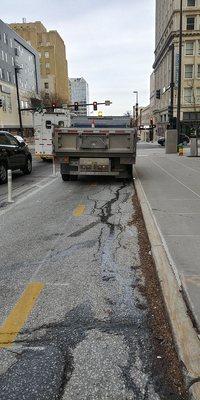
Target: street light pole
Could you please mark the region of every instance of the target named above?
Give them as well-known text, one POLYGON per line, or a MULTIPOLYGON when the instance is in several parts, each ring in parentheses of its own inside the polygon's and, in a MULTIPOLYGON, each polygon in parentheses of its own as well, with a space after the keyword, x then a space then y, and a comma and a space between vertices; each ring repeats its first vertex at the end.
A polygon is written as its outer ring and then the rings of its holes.
POLYGON ((138 128, 138 91, 135 91, 132 93, 136 94, 136 104, 135 108, 136 114, 136 125, 138 128))
POLYGON ((179 142, 180 132, 180 124, 181 106, 181 100, 182 82, 182 45, 183 21, 183 4, 182 0, 180 0, 180 19, 179 38, 179 64, 178 83, 178 87, 177 106, 177 124, 178 140, 179 142))
POLYGON ((17 94, 18 110, 19 117, 20 131, 22 138, 23 136, 23 130, 22 119, 20 103, 19 91, 18 78, 18 73, 21 68, 17 66, 14 67, 15 71, 15 75, 16 89, 17 94))

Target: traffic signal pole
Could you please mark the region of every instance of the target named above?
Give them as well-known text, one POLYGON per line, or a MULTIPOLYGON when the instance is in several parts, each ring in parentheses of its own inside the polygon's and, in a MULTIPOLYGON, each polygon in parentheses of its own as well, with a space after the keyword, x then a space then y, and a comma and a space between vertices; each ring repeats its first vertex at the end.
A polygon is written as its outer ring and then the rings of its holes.
POLYGON ((171 76, 170 91, 171 89, 170 97, 170 101, 172 113, 171 115, 170 128, 173 129, 173 125, 174 107, 174 44, 172 44, 171 47, 171 76))
POLYGON ((16 90, 17 95, 18 111, 19 117, 20 131, 22 138, 23 136, 23 131, 22 118, 20 104, 19 90, 18 79, 18 72, 19 70, 17 66, 15 66, 14 71, 15 69, 15 74, 16 90))
POLYGON ((182 0, 180 0, 180 20, 179 39, 179 64, 178 83, 178 87, 177 106, 177 126, 178 136, 178 140, 179 142, 180 132, 180 123, 181 105, 181 95, 182 77, 182 42, 183 24, 183 4, 182 0))

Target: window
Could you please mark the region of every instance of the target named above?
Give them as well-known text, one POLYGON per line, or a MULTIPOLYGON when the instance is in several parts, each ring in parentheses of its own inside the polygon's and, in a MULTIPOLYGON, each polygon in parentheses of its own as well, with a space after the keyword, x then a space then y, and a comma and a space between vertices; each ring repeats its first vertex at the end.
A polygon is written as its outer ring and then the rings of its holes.
POLYGON ((185 65, 185 78, 190 79, 188 78, 193 78, 193 65, 189 64, 187 65, 185 65))
POLYGON ((187 25, 186 29, 189 30, 194 30, 195 26, 195 18, 193 17, 187 17, 187 25))
POLYGON ((194 53, 194 42, 190 41, 191 42, 186 42, 185 47, 185 54, 188 55, 193 55, 194 53))
POLYGON ((11 80, 10 72, 7 71, 7 81, 10 82, 11 80))
POLYGON ((2 72, 2 68, 0 68, 0 78, 1 80, 3 76, 2 72))
POLYGON ((5 134, 0 134, 0 145, 9 145, 10 144, 8 139, 5 134))
POLYGON ((6 43, 7 45, 8 41, 6 33, 3 34, 4 42, 5 43, 6 43))
POLYGON ((8 57, 6 52, 5 54, 5 59, 6 63, 8 61, 8 57))
POLYGON ((15 146, 19 146, 19 143, 16 138, 11 135, 8 136, 9 143, 10 145, 15 146))
POLYGON ((48 120, 46 122, 46 129, 51 129, 51 122, 52 121, 48 120))
POLYGON ((197 78, 200 78, 200 64, 198 64, 197 67, 197 78))
POLYGON ((191 103, 192 101, 192 88, 184 88, 184 102, 187 103, 191 103))
POLYGON ((2 71, 2 79, 5 80, 5 72, 3 68, 2 71))
POLYGON ((3 49, 1 52, 2 60, 4 60, 4 54, 3 49))
POLYGON ((12 57, 12 64, 14 67, 14 57, 12 57))
POLYGON ((45 89, 49 89, 49 84, 50 83, 46 82, 44 84, 45 89))
POLYGON ((187 0, 187 6, 195 6, 196 4, 195 5, 195 0, 187 0))
POLYGON ((45 66, 46 64, 46 68, 50 68, 50 63, 46 63, 45 66))
POLYGON ((196 99, 195 99, 197 104, 200 104, 200 87, 199 87, 197 88, 196 89, 196 99))
POLYGON ((12 48, 13 47, 12 40, 10 37, 10 47, 12 48))
POLYGON ((45 58, 49 58, 49 52, 45 52, 45 58))

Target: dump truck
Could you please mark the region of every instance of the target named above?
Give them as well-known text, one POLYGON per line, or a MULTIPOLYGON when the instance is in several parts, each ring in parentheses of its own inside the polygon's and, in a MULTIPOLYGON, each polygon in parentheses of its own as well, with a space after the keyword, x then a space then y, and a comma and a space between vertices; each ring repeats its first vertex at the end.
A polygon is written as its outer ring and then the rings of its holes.
POLYGON ((132 167, 135 162, 136 158, 137 132, 137 128, 111 128, 107 127, 103 128, 71 128, 55 128, 53 134, 53 154, 55 162, 60 164, 60 169, 62 178, 64 181, 77 179, 78 176, 112 176, 120 179, 123 178, 132 178, 132 167))

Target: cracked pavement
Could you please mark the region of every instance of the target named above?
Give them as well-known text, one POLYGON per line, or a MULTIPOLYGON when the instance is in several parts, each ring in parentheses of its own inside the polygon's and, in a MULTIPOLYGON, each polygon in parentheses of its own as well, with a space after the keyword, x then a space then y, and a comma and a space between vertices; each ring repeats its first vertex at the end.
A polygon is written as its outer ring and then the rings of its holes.
POLYGON ((2 400, 86 400, 146 400, 182 400, 182 396, 167 384, 164 370, 155 370, 154 366, 157 355, 152 342, 149 321, 151 314, 143 289, 147 283, 142 272, 137 227, 131 222, 134 214, 133 198, 134 190, 132 183, 116 182, 112 180, 98 179, 95 185, 88 178, 75 182, 62 183, 60 178, 56 178, 54 184, 37 194, 16 205, 12 211, 0 216, 1 227, 3 234, 0 238, 1 256, 0 305, 1 303, 0 319, 1 325, 30 282, 42 282, 44 286, 29 316, 11 347, 0 349, 1 358, 0 369, 0 396, 2 400), (80 204, 85 205, 85 210, 80 217, 73 216, 73 211, 80 204))

